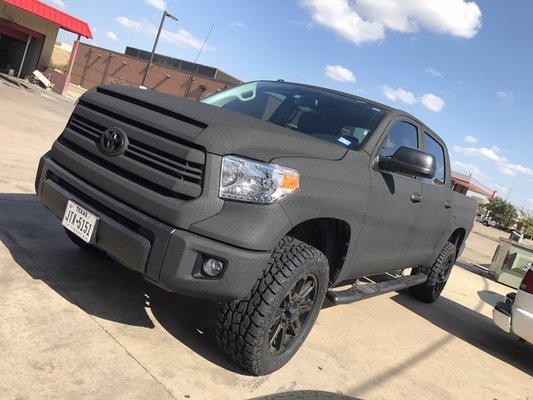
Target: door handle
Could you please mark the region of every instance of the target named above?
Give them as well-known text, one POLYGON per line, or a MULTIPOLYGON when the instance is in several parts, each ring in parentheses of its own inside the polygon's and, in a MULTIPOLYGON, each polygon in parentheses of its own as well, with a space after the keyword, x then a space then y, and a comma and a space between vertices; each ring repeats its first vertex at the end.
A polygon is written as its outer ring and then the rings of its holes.
POLYGON ((445 201, 444 206, 447 210, 448 209, 452 208, 453 204, 451 201, 445 201))
POLYGON ((411 194, 410 198, 411 202, 416 203, 422 202, 423 198, 419 193, 415 192, 411 194))

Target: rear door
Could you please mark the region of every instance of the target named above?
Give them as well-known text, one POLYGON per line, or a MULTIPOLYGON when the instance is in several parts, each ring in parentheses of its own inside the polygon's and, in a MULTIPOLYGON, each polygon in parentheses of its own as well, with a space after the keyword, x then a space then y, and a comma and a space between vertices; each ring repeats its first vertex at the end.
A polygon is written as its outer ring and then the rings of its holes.
MULTIPOLYGON (((395 270, 402 256, 402 250, 414 227, 420 210, 420 204, 417 200, 422 193, 421 182, 419 178, 377 169, 377 164, 375 161, 370 171, 371 183, 371 190, 368 207, 363 226, 351 263, 351 268, 357 276, 368 275, 395 270)), ((419 148, 419 136, 420 126, 415 121, 403 116, 394 119, 388 126, 378 144, 371 155, 374 161, 378 155, 390 157, 402 146, 419 148)), ((409 259, 412 252, 417 253, 416 249, 409 248, 402 258, 409 259)))
POLYGON ((426 128, 422 136, 422 150, 433 155, 436 160, 436 176, 431 179, 422 179, 422 198, 420 216, 406 246, 416 250, 410 251, 415 265, 430 264, 433 260, 434 254, 441 250, 450 226, 453 207, 451 196, 451 181, 448 154, 443 142, 435 135, 426 128))

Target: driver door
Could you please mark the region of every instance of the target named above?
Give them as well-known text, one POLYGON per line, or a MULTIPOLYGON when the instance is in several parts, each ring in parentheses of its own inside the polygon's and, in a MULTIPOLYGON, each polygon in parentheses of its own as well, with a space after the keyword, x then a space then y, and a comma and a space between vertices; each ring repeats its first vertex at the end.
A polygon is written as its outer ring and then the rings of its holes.
MULTIPOLYGON (((421 179, 389 171, 380 171, 375 162, 370 171, 371 185, 371 191, 363 227, 351 263, 354 272, 359 276, 369 275, 396 270, 401 265, 408 265, 411 259, 411 255, 416 254, 416 249, 404 247, 413 230, 419 214, 421 205, 418 201, 422 191, 421 179)), ((402 146, 420 149, 420 135, 421 127, 414 121, 405 117, 394 119, 390 124, 372 154, 372 161, 379 155, 390 157, 402 146)))

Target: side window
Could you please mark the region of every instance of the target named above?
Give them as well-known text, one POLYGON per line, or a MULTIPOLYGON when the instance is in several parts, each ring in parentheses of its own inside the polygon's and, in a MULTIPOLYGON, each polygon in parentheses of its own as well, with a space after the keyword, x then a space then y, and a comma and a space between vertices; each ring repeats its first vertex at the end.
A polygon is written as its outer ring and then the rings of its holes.
POLYGON ((378 154, 385 157, 392 157, 395 152, 402 146, 418 148, 418 135, 416 126, 410 123, 401 120, 400 122, 396 123, 388 133, 381 145, 378 154))
POLYGON ((436 173, 434 179, 424 179, 424 182, 428 183, 432 183, 435 185, 441 186, 445 184, 445 162, 444 149, 439 143, 426 133, 424 133, 424 151, 434 156, 436 160, 436 173))

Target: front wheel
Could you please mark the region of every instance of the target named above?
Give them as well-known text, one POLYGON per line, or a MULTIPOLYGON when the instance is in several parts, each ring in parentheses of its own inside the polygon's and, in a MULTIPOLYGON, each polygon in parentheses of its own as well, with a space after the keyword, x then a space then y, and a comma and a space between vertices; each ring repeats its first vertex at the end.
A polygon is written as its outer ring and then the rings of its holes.
POLYGON ((410 295, 426 303, 433 303, 438 299, 447 282, 456 259, 456 246, 452 243, 448 242, 441 251, 431 267, 421 267, 413 268, 411 274, 425 273, 428 276, 427 281, 422 284, 412 287, 408 289, 410 295))
POLYGON ((327 289, 329 277, 329 265, 325 256, 317 249, 291 237, 285 237, 279 242, 272 255, 268 267, 256 284, 247 298, 239 301, 223 303, 220 311, 217 326, 217 341, 228 356, 254 375, 264 375, 277 370, 287 363, 294 355, 307 337, 321 309, 327 289))

